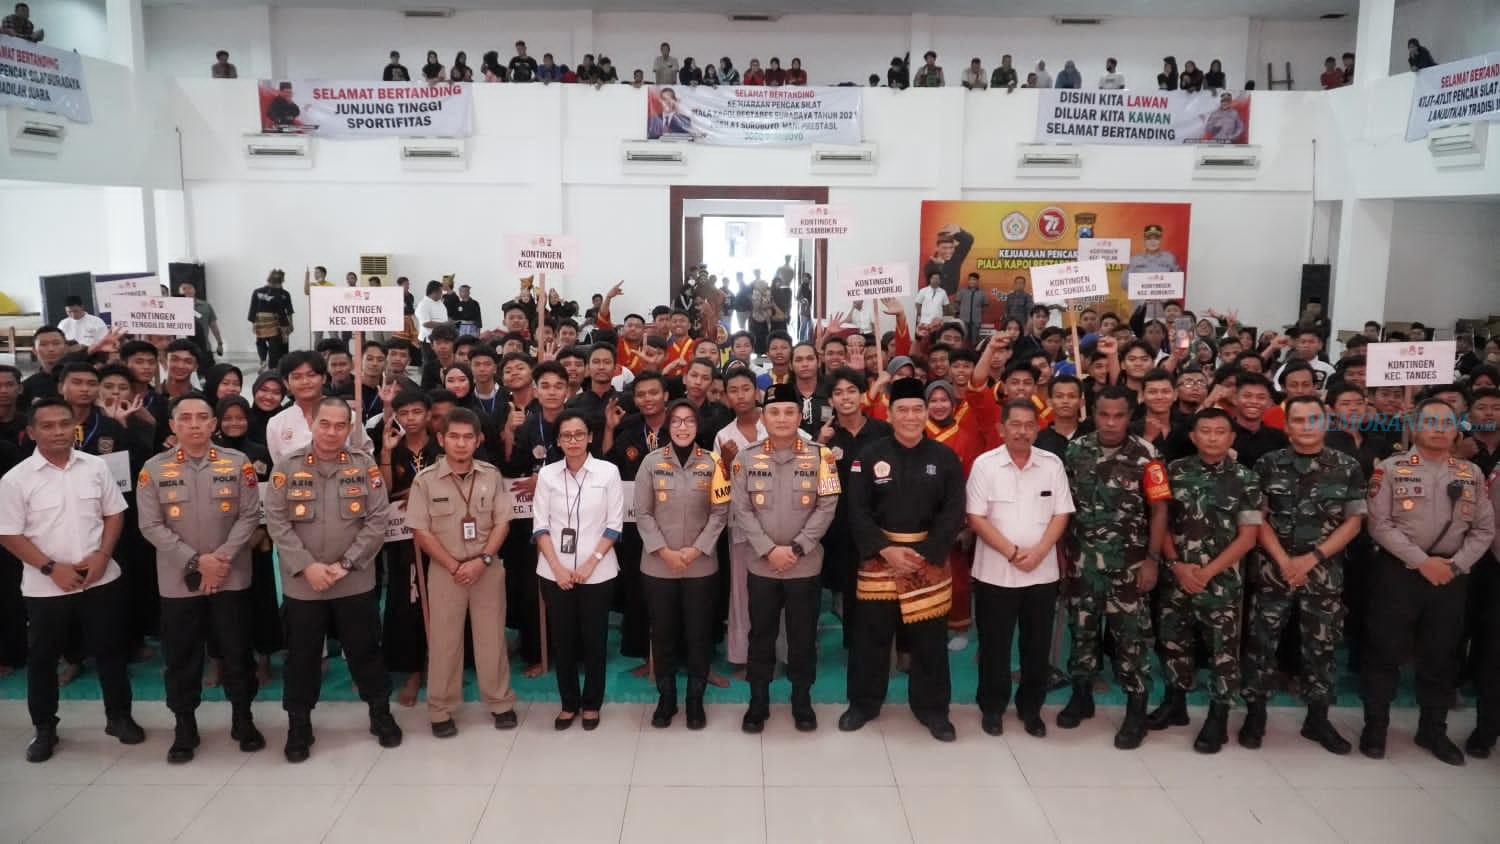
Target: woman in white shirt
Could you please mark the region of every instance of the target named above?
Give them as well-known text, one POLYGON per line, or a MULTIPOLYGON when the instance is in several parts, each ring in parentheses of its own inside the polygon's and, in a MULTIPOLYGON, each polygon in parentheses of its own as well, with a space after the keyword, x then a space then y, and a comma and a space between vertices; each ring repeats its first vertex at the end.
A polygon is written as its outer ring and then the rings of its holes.
POLYGON ((625 510, 623 486, 616 466, 588 455, 591 436, 585 415, 577 411, 564 411, 558 418, 557 441, 565 460, 545 466, 538 474, 535 493, 533 535, 538 551, 537 573, 541 584, 561 710, 553 725, 559 730, 567 729, 581 713, 584 730, 596 729, 604 696, 608 615, 619 564, 613 548, 622 530, 625 510), (585 676, 581 693, 578 678, 580 662, 585 676))

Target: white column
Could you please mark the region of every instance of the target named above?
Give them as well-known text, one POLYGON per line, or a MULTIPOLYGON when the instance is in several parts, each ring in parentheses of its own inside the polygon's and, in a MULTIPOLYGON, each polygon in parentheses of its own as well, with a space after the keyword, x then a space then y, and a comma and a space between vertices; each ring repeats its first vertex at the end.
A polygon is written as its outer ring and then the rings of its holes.
MULTIPOLYGON (((911 32, 909 54, 909 62, 913 83, 915 79, 916 71, 924 62, 923 55, 932 47, 933 35, 932 37, 933 20, 930 14, 912 14, 911 19, 911 32)), ((954 57, 939 56, 938 64, 954 68, 954 57)), ((957 65, 958 73, 966 65, 957 65)), ((950 77, 949 84, 955 84, 956 80, 950 77)))
POLYGON ((242 65, 236 60, 242 77, 254 79, 263 78, 277 78, 284 75, 284 69, 279 64, 274 42, 272 24, 275 11, 270 5, 246 7, 240 11, 243 38, 248 41, 248 52, 242 65))
POLYGON ((106 24, 110 60, 134 69, 145 69, 144 29, 142 7, 142 0, 106 0, 106 24))
POLYGON ((1357 19, 1355 84, 1361 85, 1390 76, 1395 0, 1361 0, 1357 19))
POLYGON ((1333 267, 1332 316, 1335 330, 1361 330, 1366 320, 1384 321, 1389 277, 1391 242, 1395 207, 1394 200, 1369 200, 1347 199, 1342 202, 1339 216, 1337 249, 1333 267))
MULTIPOLYGON (((595 54, 595 29, 594 12, 590 10, 582 10, 572 15, 571 27, 572 33, 572 55, 569 63, 576 65, 585 54, 595 54)), ((596 61, 599 56, 595 55, 596 61)))

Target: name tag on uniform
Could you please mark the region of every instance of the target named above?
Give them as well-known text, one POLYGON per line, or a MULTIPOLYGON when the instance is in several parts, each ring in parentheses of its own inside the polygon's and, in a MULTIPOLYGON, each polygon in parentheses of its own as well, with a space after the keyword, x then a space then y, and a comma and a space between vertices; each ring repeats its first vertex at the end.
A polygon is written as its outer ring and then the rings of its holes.
POLYGON ((1049 497, 1053 494, 1051 490, 1045 490, 1040 493, 1040 497, 1049 497))
POLYGON ((476 520, 472 517, 467 517, 462 520, 462 538, 466 541, 473 541, 477 539, 478 533, 476 520))

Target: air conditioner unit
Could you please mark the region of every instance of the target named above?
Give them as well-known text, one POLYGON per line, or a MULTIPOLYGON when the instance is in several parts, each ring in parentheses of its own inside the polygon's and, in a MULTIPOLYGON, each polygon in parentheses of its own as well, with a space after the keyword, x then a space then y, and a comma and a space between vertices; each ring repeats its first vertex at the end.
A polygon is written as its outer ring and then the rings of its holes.
POLYGON ((810 173, 834 175, 867 175, 876 173, 878 163, 877 148, 875 144, 866 143, 852 146, 813 146, 810 158, 810 173))
POLYGON ((627 141, 622 146, 622 160, 623 170, 627 172, 658 172, 683 169, 686 165, 686 151, 681 145, 656 142, 637 142, 627 141))
POLYGON ((10 151, 42 156, 54 157, 58 155, 67 133, 66 120, 60 117, 15 106, 6 109, 10 151))
POLYGON ((402 16, 408 18, 450 18, 455 14, 455 10, 451 8, 418 8, 416 9, 406 9, 401 11, 402 16))
POLYGON ((1261 160, 1259 147, 1253 146, 1215 146, 1200 147, 1196 149, 1194 164, 1194 179, 1252 179, 1257 176, 1261 160))
POLYGON ((1024 178, 1077 178, 1082 176, 1083 158, 1081 150, 1065 145, 1019 144, 1016 176, 1024 178))
POLYGON ((370 278, 379 278, 381 286, 392 286, 394 277, 391 269, 393 257, 389 254, 360 254, 359 259, 359 285, 368 287, 370 278))
POLYGON ((402 169, 411 171, 461 170, 466 168, 466 142, 460 138, 422 138, 403 138, 399 140, 399 153, 402 169))
POLYGON ((310 169, 313 163, 310 137, 296 134, 271 134, 251 133, 243 135, 243 150, 248 166, 257 169, 310 169))
POLYGON ((1484 164, 1487 146, 1488 122, 1456 124, 1429 129, 1427 140, 1428 149, 1435 167, 1447 168, 1480 166, 1484 164))

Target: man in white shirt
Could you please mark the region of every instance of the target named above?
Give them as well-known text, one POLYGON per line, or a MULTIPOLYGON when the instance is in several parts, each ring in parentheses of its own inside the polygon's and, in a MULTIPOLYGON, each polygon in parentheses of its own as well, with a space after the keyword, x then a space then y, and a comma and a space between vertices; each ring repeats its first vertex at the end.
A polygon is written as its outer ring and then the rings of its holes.
POLYGON ((1063 535, 1074 506, 1064 464, 1058 457, 1032 446, 1038 432, 1037 409, 1028 399, 1007 400, 1001 411, 1004 446, 981 455, 974 463, 967 484, 967 522, 978 538, 972 572, 976 623, 980 637, 978 702, 982 713, 982 727, 988 735, 1002 734, 1002 716, 1011 698, 1011 641, 1017 625, 1020 630, 1021 683, 1014 698, 1026 733, 1042 738, 1047 731, 1039 713, 1047 692, 1050 641, 1060 573, 1055 545, 1063 535))
POLYGON ((443 299, 443 283, 433 280, 427 284, 425 297, 416 304, 415 319, 418 329, 420 342, 424 344, 428 343, 433 329, 450 324, 448 311, 443 299))
POLYGON ((928 276, 928 286, 918 291, 915 300, 917 311, 917 326, 929 325, 941 319, 944 313, 944 309, 949 305, 949 298, 942 286, 942 274, 934 272, 928 276))
POLYGON ((670 43, 664 42, 660 46, 660 55, 653 61, 653 72, 656 85, 677 85, 680 66, 679 60, 671 55, 670 43))
POLYGON ((864 300, 855 300, 852 304, 849 312, 845 319, 849 324, 853 325, 859 334, 868 334, 873 332, 874 319, 871 310, 866 309, 864 300))
MULTIPOLYGON (((326 364, 321 354, 312 351, 300 350, 288 354, 281 360, 281 372, 294 403, 278 413, 267 422, 266 442, 273 464, 280 464, 288 456, 312 444, 312 423, 316 416, 319 404, 324 397, 323 389, 326 379, 326 364)), ((373 442, 362 425, 352 425, 347 440, 348 449, 373 454, 373 442)))
POLYGON ((1046 64, 1044 60, 1038 60, 1035 71, 1036 79, 1036 88, 1051 88, 1053 85, 1053 77, 1046 69, 1046 64))
POLYGON ((108 327, 98 316, 88 313, 83 306, 81 298, 77 296, 67 296, 64 305, 67 317, 59 321, 58 326, 68 343, 90 347, 104 338, 108 333, 108 327))
POLYGON ((1111 56, 1106 62, 1106 72, 1100 79, 1098 87, 1103 90, 1121 90, 1126 88, 1126 83, 1124 75, 1117 72, 1117 60, 1111 56))
MULTIPOLYGON (((1305 361, 1313 368, 1315 385, 1319 391, 1322 391, 1327 381, 1336 371, 1334 367, 1319 358, 1323 345, 1323 340, 1317 330, 1309 326, 1302 326, 1293 329, 1292 352, 1287 360, 1300 359, 1305 361)), ((1279 383, 1286 364, 1284 363, 1276 371, 1272 381, 1279 383)))
POLYGON ((27 761, 37 763, 50 759, 57 744, 58 700, 57 664, 75 627, 81 629, 87 653, 95 658, 106 715, 106 733, 126 744, 140 744, 146 736, 131 716, 132 692, 127 671, 128 593, 112 554, 124 524, 125 501, 104 460, 74 449, 75 429, 72 409, 61 398, 44 398, 32 407, 27 431, 37 447, 33 455, 0 478, 0 543, 23 563, 21 584, 30 630, 29 640, 27 698, 35 736, 26 748, 27 761))

